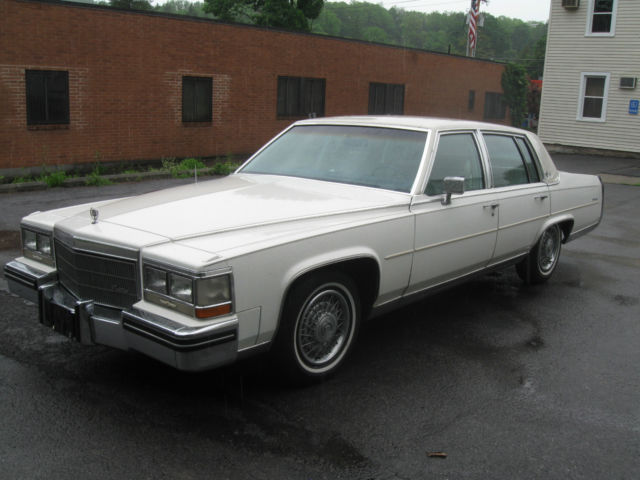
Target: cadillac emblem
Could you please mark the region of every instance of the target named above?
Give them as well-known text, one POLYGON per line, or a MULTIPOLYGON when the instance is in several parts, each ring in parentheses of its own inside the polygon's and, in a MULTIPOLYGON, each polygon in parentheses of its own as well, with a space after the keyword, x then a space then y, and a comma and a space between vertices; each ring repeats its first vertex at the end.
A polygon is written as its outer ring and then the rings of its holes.
POLYGON ((98 222, 99 212, 97 209, 91 208, 89 212, 92 219, 92 224, 96 224, 98 222))

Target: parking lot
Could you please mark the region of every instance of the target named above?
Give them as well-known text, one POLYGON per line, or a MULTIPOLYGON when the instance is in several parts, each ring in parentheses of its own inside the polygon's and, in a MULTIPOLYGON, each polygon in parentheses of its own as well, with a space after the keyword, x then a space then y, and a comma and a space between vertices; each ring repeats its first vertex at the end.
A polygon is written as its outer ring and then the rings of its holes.
MULTIPOLYGON (((322 384, 298 390, 277 385, 260 359, 207 373, 185 374, 135 354, 75 344, 39 325, 35 306, 7 293, 4 278, 0 284, 0 478, 26 478, 315 479, 546 478, 637 479, 640 456, 640 186, 606 184, 604 221, 595 231, 565 246, 555 275, 545 286, 524 287, 512 269, 482 277, 365 324, 351 359, 337 375, 322 384)), ((134 184, 2 194, 0 264, 19 254, 16 244, 19 217, 31 211, 151 190, 190 180, 167 180, 134 184)), ((563 156, 558 166, 573 170, 603 170, 599 162, 587 163, 563 156)))

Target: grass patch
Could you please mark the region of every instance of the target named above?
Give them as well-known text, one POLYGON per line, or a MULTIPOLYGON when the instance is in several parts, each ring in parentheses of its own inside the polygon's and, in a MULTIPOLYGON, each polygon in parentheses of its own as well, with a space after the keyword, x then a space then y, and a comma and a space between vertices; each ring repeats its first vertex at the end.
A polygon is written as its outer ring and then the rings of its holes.
POLYGON ((212 170, 214 174, 219 175, 228 175, 235 171, 239 166, 237 163, 227 160, 227 161, 214 164, 212 170))
POLYGON ((162 170, 166 171, 174 178, 186 178, 196 173, 198 169, 202 169, 206 166, 201 160, 194 158, 186 158, 179 162, 178 163, 174 157, 162 158, 162 170))
POLYGON ((31 182, 35 181, 33 177, 31 176, 21 176, 17 177, 14 177, 12 181, 10 182, 13 184, 17 184, 31 182))
POLYGON ((101 171, 102 171, 100 166, 96 165, 94 169, 90 174, 86 176, 85 184, 89 186, 101 186, 108 185, 112 184, 111 180, 102 176, 101 171))
POLYGON ((45 172, 42 176, 38 177, 37 180, 43 182, 50 188, 58 187, 63 185, 64 181, 68 178, 66 172, 63 170, 59 170, 54 172, 48 173, 45 172))
MULTIPOLYGON (((241 165, 242 161, 234 160, 232 156, 228 155, 225 160, 221 159, 217 162, 212 159, 212 163, 205 164, 201 159, 193 157, 186 158, 179 161, 174 157, 162 157, 161 162, 161 167, 136 164, 123 164, 116 168, 120 173, 136 177, 133 181, 139 181, 143 179, 139 174, 144 172, 157 173, 167 173, 174 178, 186 178, 213 175, 225 176, 231 174, 241 165)), ((23 175, 14 177, 0 176, 0 183, 7 183, 18 184, 30 182, 43 182, 50 188, 64 186, 65 180, 76 177, 84 177, 84 183, 89 186, 100 186, 113 184, 113 181, 106 177, 106 173, 113 173, 114 167, 107 167, 97 162, 92 165, 94 169, 89 173, 81 169, 70 171, 61 169, 49 170, 43 165, 40 174, 31 175, 27 174, 27 170, 23 170, 23 175)))

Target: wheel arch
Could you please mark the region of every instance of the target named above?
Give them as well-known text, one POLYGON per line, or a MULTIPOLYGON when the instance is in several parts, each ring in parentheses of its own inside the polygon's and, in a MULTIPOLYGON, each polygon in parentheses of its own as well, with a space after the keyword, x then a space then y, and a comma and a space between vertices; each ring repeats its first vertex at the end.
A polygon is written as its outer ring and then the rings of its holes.
POLYGON ((287 299, 292 289, 296 284, 313 275, 321 272, 338 271, 350 277, 358 289, 362 318, 365 319, 369 314, 374 302, 378 295, 380 283, 380 264, 373 254, 361 254, 311 264, 290 273, 288 280, 281 299, 278 320, 278 327, 274 336, 278 333, 280 321, 287 299))
POLYGON ((541 237, 544 232, 550 227, 554 225, 558 225, 562 233, 562 243, 565 243, 569 240, 571 232, 573 229, 575 221, 571 215, 566 214, 566 215, 551 217, 544 222, 538 232, 533 243, 535 245, 541 237))

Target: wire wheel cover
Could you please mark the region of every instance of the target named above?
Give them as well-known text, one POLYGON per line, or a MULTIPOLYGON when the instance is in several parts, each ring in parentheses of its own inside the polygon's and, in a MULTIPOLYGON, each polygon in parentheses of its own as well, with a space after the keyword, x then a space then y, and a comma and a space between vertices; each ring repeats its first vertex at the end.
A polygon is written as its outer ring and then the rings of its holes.
POLYGON ((349 302, 344 293, 333 288, 320 291, 307 302, 299 317, 298 327, 296 333, 296 347, 302 360, 307 364, 314 367, 320 367, 338 358, 348 343, 352 328, 352 310, 349 302))
POLYGON ((545 231, 540 241, 538 256, 538 264, 539 270, 543 273, 547 273, 552 270, 558 258, 560 247, 560 238, 559 229, 556 227, 552 227, 545 231))

